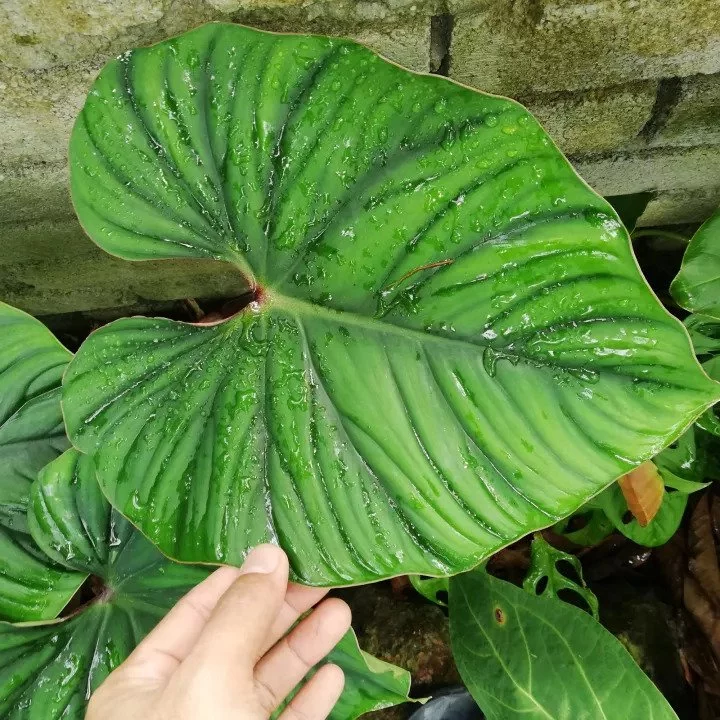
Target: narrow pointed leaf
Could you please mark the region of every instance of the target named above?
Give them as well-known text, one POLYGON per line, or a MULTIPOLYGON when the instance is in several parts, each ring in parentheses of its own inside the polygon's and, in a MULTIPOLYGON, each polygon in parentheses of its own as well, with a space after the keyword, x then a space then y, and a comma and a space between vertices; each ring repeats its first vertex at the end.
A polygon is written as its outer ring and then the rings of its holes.
POLYGON ((165 552, 182 560, 239 563, 249 547, 261 541, 277 541, 289 552, 295 577, 309 584, 338 585, 408 573, 447 574, 468 568, 520 536, 566 516, 631 467, 654 455, 718 397, 718 389, 699 369, 680 325, 663 310, 639 274, 625 231, 611 207, 585 186, 529 113, 512 101, 471 91, 441 78, 411 74, 353 43, 329 38, 272 35, 230 25, 208 25, 164 43, 126 54, 103 69, 76 123, 71 142, 72 195, 82 224, 99 246, 125 258, 212 257, 235 263, 256 300, 234 318, 214 326, 197 327, 165 320, 129 318, 104 327, 86 340, 64 379, 64 412, 73 444, 96 459, 99 482, 112 503, 165 552))
POLYGON ((60 405, 60 379, 71 355, 40 322, 23 312, 0 302, 0 473, 0 619, 19 620, 33 620, 55 616, 71 598, 84 576, 68 572, 49 563, 29 537, 26 519, 27 506, 31 483, 41 468, 60 454, 67 446, 60 405))
POLYGON ((547 720, 605 720, 617 718, 642 718, 646 720, 677 720, 677 716, 659 691, 642 671, 619 641, 584 611, 552 598, 534 596, 509 583, 496 579, 481 570, 453 577, 450 583, 450 630, 453 653, 463 680, 488 720, 542 719, 547 720))
POLYGON ((691 240, 683 258, 681 269, 671 285, 670 292, 679 305, 691 312, 698 313, 720 319, 720 209, 701 226, 691 240))
MULTIPOLYGON (((318 667, 327 663, 332 663, 342 668, 345 678, 345 686, 342 694, 329 716, 329 720, 355 720, 365 713, 412 701, 409 697, 411 676, 406 670, 385 662, 360 650, 354 631, 351 629, 318 667)), ((296 692, 313 676, 317 668, 314 668, 305 680, 274 714, 273 718, 279 717, 296 692)))

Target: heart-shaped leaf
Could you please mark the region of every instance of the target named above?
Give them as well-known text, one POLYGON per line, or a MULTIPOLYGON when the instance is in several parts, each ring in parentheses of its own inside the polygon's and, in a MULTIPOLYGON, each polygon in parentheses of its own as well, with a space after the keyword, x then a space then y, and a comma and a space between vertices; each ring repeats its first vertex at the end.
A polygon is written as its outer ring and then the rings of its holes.
POLYGON ((82 720, 90 694, 183 594, 208 574, 207 570, 175 563, 167 559, 108 504, 95 481, 92 459, 69 450, 43 469, 33 487, 28 524, 37 545, 56 563, 65 567, 68 574, 84 578, 93 573, 102 583, 93 602, 64 620, 16 625, 0 622, 0 715, 9 720, 48 720, 52 718, 82 720))
POLYGON ((453 654, 464 682, 489 720, 508 720, 534 718, 550 720, 605 720, 619 718, 642 718, 646 720, 677 720, 677 716, 659 691, 642 671, 619 641, 584 611, 552 598, 532 595, 479 570, 452 578, 450 585, 450 631, 453 654))
POLYGON ((40 469, 60 454, 67 446, 60 405, 60 379, 71 355, 40 322, 25 313, 6 304, 0 303, 0 471, 0 619, 19 620, 35 620, 55 616, 71 598, 84 577, 56 567, 46 559, 30 539, 26 521, 27 505, 31 484, 40 469))
POLYGON ((64 412, 72 442, 96 459, 99 481, 111 501, 168 555, 189 561, 238 563, 251 545, 271 539, 286 548, 296 577, 310 584, 345 584, 404 573, 447 574, 468 568, 517 537, 567 515, 632 466, 657 453, 718 396, 718 388, 700 372, 682 328, 659 305, 639 273, 624 229, 610 206, 585 186, 528 111, 512 101, 471 91, 442 78, 409 73, 351 42, 326 38, 274 35, 219 23, 123 56, 102 70, 75 125, 71 142, 72 194, 81 222, 98 245, 124 258, 213 257, 236 264, 240 291, 249 286, 255 300, 227 322, 204 327, 144 318, 122 319, 95 332, 80 349, 64 380, 64 412))
POLYGON ((670 290, 673 297, 679 305, 693 313, 698 313, 720 319, 720 209, 701 226, 691 240, 684 255, 680 271, 672 283, 670 290))

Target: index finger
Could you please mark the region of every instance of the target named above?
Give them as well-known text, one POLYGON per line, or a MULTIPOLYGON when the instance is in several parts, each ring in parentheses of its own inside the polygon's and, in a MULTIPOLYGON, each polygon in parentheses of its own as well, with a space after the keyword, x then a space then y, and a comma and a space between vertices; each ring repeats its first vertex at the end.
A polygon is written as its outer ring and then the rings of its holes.
POLYGON ((141 673, 144 678, 162 680, 168 678, 188 655, 196 643, 213 611, 221 598, 243 572, 240 568, 224 566, 213 572, 209 577, 186 594, 142 641, 126 660, 124 669, 141 673))

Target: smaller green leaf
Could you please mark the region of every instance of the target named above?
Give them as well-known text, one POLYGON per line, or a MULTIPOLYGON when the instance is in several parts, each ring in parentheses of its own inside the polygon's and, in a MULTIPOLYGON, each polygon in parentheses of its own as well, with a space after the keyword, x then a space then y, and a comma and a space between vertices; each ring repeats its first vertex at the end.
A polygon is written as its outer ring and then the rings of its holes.
POLYGON ((597 500, 593 499, 574 514, 562 520, 554 526, 553 530, 562 535, 575 544, 588 547, 599 543, 615 531, 615 527, 604 512, 597 504, 597 500), (581 528, 570 530, 569 528, 575 525, 581 517, 584 523, 581 528))
POLYGON ((714 408, 709 408, 700 416, 696 422, 696 426, 703 431, 720 438, 720 420, 714 408))
POLYGON ((430 601, 443 607, 447 606, 447 602, 443 597, 447 598, 449 587, 449 577, 430 577, 418 575, 409 575, 409 580, 416 591, 430 601), (441 598, 440 593, 445 593, 441 598))
POLYGON ((720 320, 720 209, 701 226, 691 240, 685 253, 679 273, 671 284, 670 291, 673 297, 680 306, 691 312, 704 314, 720 320))
POLYGON ((453 654, 463 681, 489 720, 541 719, 553 720, 615 720, 622 718, 649 720, 678 720, 669 704, 617 639, 585 612, 550 598, 529 594, 511 584, 492 577, 482 570, 452 577, 450 584, 450 631, 453 654))
POLYGON ((655 547, 665 544, 678 529, 687 504, 688 496, 683 492, 666 493, 660 508, 654 518, 643 528, 634 517, 628 517, 628 508, 624 497, 616 482, 599 496, 600 506, 618 531, 636 543, 648 547, 655 547))
POLYGON ((343 670, 345 677, 345 685, 341 696, 327 720, 354 720, 365 713, 390 707, 407 702, 414 702, 409 696, 411 676, 406 670, 380 660, 360 649, 354 631, 350 629, 326 658, 309 672, 305 679, 285 700, 272 716, 274 720, 282 714, 293 698, 314 675, 320 667, 326 664, 335 664, 343 670))
POLYGON ((631 232, 635 229, 638 220, 643 213, 654 196, 654 193, 648 192, 641 192, 627 195, 611 196, 605 198, 613 207, 628 231, 631 232))
POLYGON ((342 696, 329 716, 329 720, 354 720, 365 713, 386 708, 410 701, 409 695, 411 680, 410 673, 403 669, 383 661, 360 650, 354 633, 351 629, 344 637, 327 658, 328 662, 334 663, 343 669, 345 676, 345 686, 342 696))
POLYGON ((720 354, 720 322, 715 318, 700 314, 692 314, 685 319, 684 323, 691 339, 696 355, 700 356, 720 354))
POLYGON ((26 522, 39 553, 45 551, 45 564, 63 568, 66 576, 82 581, 91 572, 102 580, 105 589, 90 604, 66 620, 16 625, 0 622, 0 716, 5 720, 47 720, 51 718, 82 720, 88 698, 112 669, 121 663, 141 640, 185 592, 207 576, 209 570, 171 562, 109 505, 98 488, 91 460, 72 449, 42 470, 32 488, 31 512, 26 522))
POLYGON ((0 302, 0 336, 2 340, 0 347, 0 426, 4 423, 29 400, 59 386, 64 369, 72 356, 42 323, 26 313, 5 303, 0 302))
POLYGON ((674 478, 681 478, 696 483, 703 483, 707 470, 707 452, 701 437, 694 428, 690 428, 674 443, 665 449, 653 459, 658 468, 666 486, 681 490, 674 478))
POLYGON ((523 584, 524 589, 534 595, 542 596, 564 600, 560 595, 560 591, 570 591, 585 603, 589 611, 595 619, 599 619, 598 601, 595 595, 586 585, 583 576, 581 561, 574 555, 566 553, 553 547, 539 534, 535 534, 531 546, 531 558, 529 570, 523 584), (562 563, 567 563, 574 571, 580 582, 576 581, 563 572, 562 563))

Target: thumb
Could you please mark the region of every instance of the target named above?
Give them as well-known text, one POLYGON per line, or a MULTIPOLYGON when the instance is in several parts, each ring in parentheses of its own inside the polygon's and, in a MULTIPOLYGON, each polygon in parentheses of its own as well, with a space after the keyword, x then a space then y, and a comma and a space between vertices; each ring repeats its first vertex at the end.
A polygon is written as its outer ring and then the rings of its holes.
POLYGON ((222 667, 231 667, 245 664, 252 668, 266 649, 266 640, 283 605, 288 585, 288 561, 284 552, 274 545, 266 544, 257 547, 248 555, 239 576, 222 596, 207 621, 194 647, 183 664, 222 667))

